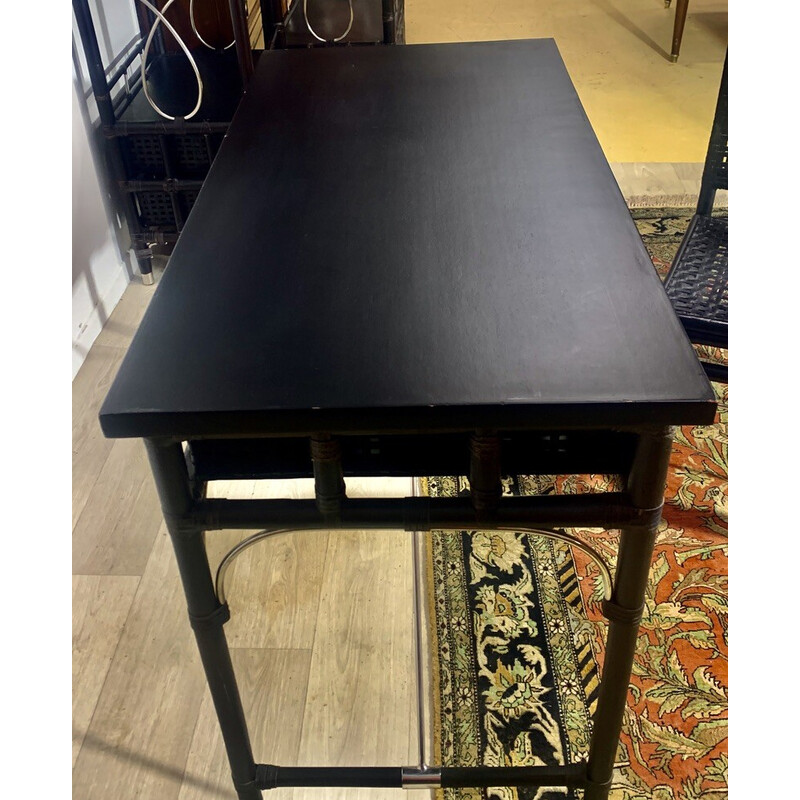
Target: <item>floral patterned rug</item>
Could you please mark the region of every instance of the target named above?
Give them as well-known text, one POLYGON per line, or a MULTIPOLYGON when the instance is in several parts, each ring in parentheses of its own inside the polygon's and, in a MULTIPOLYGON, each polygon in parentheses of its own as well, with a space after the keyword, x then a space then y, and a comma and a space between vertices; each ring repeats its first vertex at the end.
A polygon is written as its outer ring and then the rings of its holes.
MULTIPOLYGON (((568 763, 585 759, 603 660, 606 623, 600 612, 602 582, 595 566, 581 551, 543 537, 507 532, 439 532, 429 538, 434 689, 434 762, 446 765, 518 765, 568 763)), ((614 800, 721 800, 727 796, 727 386, 714 384, 721 405, 714 425, 680 428, 675 439, 663 518, 658 536, 611 795, 614 800)), ((687 209, 636 209, 632 213, 659 273, 664 276, 692 213, 687 209)), ((575 493, 610 489, 613 476, 578 476, 514 476, 503 480, 506 494, 575 493)), ((581 797, 581 790, 497 788, 446 790, 446 798, 537 800, 581 797)), ((618 534, 594 529, 573 530, 603 555, 613 570, 618 534)), ((469 491, 466 478, 423 478, 420 489, 432 496, 452 496, 469 491)), ((705 356, 722 361, 725 351, 705 351, 705 356)))

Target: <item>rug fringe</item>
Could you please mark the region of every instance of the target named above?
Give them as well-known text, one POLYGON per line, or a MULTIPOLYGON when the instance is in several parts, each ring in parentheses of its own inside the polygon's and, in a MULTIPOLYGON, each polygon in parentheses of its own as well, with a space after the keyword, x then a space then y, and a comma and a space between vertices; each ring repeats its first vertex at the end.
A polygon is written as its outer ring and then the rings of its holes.
MULTIPOLYGON (((697 195, 685 194, 675 194, 671 195, 664 194, 660 195, 626 195, 625 198, 626 203, 629 208, 682 208, 680 207, 693 208, 697 206, 697 195)), ((727 198, 719 197, 714 205, 717 207, 727 207, 727 198)))

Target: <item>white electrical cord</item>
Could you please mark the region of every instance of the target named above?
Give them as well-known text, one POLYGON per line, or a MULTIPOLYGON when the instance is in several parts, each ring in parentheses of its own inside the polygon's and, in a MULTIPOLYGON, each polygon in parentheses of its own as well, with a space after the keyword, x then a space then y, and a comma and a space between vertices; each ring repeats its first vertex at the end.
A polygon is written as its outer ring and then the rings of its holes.
POLYGON ((189 119, 195 115, 201 107, 203 96, 203 84, 197 64, 189 50, 165 16, 166 13, 175 0, 170 0, 164 5, 163 10, 159 10, 147 0, 139 0, 156 15, 156 19, 149 33, 142 56, 142 64, 141 69, 143 90, 146 98, 154 110, 163 117, 169 120, 176 120, 176 117, 168 114, 161 109, 150 96, 147 84, 146 73, 146 64, 150 46, 157 27, 161 22, 176 40, 186 56, 195 74, 198 87, 198 97, 196 105, 189 114, 183 116, 183 119, 189 119))
MULTIPOLYGON (((189 11, 190 24, 193 32, 202 44, 206 46, 209 49, 216 50, 217 48, 205 41, 197 29, 194 14, 194 0, 190 0, 189 11)), ((235 37, 231 42, 222 49, 227 50, 235 44, 235 37)))
MULTIPOLYGON (((313 28, 308 18, 307 7, 308 0, 303 0, 303 9, 304 17, 308 30, 316 39, 324 43, 330 41, 325 39, 317 34, 313 28)), ((354 17, 353 6, 353 0, 348 0, 350 18, 346 30, 340 36, 330 40, 332 42, 338 42, 345 38, 349 33, 352 27, 354 17)))

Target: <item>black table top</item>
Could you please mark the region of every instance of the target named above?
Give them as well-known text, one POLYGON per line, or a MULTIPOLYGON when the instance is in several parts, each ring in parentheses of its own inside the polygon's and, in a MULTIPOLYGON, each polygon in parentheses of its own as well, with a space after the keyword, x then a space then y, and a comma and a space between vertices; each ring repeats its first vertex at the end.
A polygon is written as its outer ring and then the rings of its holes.
POLYGON ((714 417, 713 392, 664 292, 552 40, 323 49, 265 52, 99 416, 107 436, 293 435, 314 431, 442 430, 477 426, 507 428, 703 423, 714 417))

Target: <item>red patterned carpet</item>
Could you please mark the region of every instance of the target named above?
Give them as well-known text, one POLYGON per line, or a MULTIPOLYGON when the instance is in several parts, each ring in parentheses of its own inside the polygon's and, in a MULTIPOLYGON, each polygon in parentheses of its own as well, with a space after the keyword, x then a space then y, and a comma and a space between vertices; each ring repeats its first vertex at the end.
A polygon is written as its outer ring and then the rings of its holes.
MULTIPOLYGON (((727 387, 716 385, 720 399, 720 411, 715 425, 680 428, 675 439, 662 525, 658 537, 636 655, 617 773, 612 794, 614 799, 693 800, 721 800, 727 792, 727 387)), ((596 568, 577 548, 573 552, 584 610, 594 629, 593 645, 596 661, 602 666, 606 624, 600 613, 596 568)), ((580 535, 614 563, 616 535, 586 530, 580 535)), ((600 487, 606 479, 596 476, 577 480, 568 488, 577 491, 600 487)))
MULTIPOLYGON (((545 538, 521 534, 468 532, 433 535, 431 545, 434 663, 435 752, 437 763, 511 765, 572 762, 585 759, 604 650, 606 624, 599 612, 603 589, 596 566, 580 551, 545 538)), ((658 536, 611 796, 615 800, 720 800, 727 796, 727 386, 714 384, 721 405, 714 425, 679 428, 675 440, 662 523, 658 536)), ((632 212, 659 273, 664 275, 691 214, 683 209, 640 209, 632 212)), ((515 476, 506 482, 506 491, 523 494, 558 492, 572 493, 610 488, 612 476, 515 476)), ((447 791, 447 797, 535 800, 580 796, 580 791, 495 789, 447 791)), ((617 534, 580 528, 574 531, 615 565, 617 534)), ((422 488, 432 495, 447 496, 467 491, 464 478, 428 478, 422 488)))

